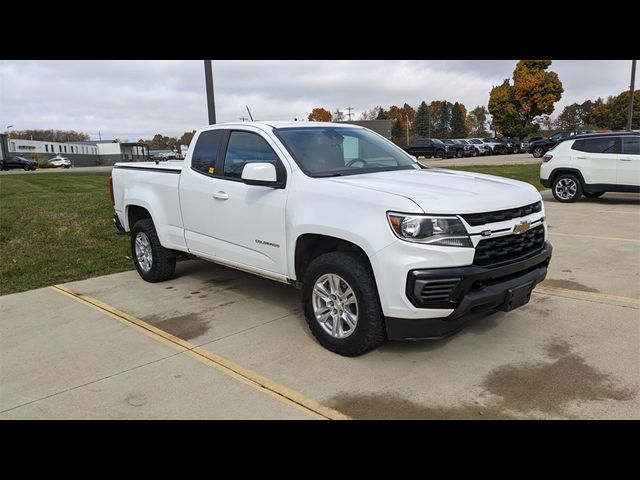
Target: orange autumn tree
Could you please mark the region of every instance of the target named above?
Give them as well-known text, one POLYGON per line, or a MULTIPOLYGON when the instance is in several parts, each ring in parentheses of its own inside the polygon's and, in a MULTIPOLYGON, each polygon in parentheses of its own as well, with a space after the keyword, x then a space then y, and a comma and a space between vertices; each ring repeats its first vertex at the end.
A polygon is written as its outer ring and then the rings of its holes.
POLYGON ((311 113, 308 116, 308 120, 311 121, 329 122, 332 120, 332 116, 331 112, 321 107, 318 107, 313 109, 311 113))

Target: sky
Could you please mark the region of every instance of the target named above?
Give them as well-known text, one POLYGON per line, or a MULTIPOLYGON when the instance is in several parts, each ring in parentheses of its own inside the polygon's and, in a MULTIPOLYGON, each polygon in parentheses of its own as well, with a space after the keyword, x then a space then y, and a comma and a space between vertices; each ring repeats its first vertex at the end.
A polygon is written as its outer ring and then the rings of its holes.
MULTIPOLYGON (((40 129, 76 130, 87 133, 92 139, 147 140, 157 133, 173 137, 208 124, 203 61, 144 61, 136 60, 114 61, 12 61, 0 60, 0 131, 4 132, 10 124, 13 130, 40 129)), ((517 60, 393 61, 321 61, 213 60, 213 69, 217 122, 236 121, 247 116, 246 104, 256 120, 304 120, 313 108, 321 106, 332 111, 353 107, 353 119, 358 119, 363 111, 374 107, 408 103, 416 108, 421 101, 444 100, 463 103, 469 110, 478 105, 487 105, 490 89, 512 75, 517 60)), ((565 91, 553 115, 560 113, 566 104, 618 94, 629 88, 631 60, 559 60, 553 62, 550 69, 558 73, 565 91)))

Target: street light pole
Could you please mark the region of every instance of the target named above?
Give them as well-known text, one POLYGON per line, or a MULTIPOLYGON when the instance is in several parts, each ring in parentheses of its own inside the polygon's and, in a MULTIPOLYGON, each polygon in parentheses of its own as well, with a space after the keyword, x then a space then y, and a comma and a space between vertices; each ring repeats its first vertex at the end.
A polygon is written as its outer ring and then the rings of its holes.
POLYGON ((211 125, 216 124, 215 104, 214 97, 213 79, 212 68, 212 60, 204 60, 205 76, 206 88, 207 100, 209 123, 211 125))
POLYGON ((636 64, 636 60, 632 60, 631 78, 630 89, 630 94, 628 111, 628 115, 627 130, 631 131, 632 127, 633 107, 634 101, 635 79, 636 64))
POLYGON ((409 145, 409 125, 410 123, 408 118, 408 114, 405 114, 406 122, 407 141, 407 145, 409 145))

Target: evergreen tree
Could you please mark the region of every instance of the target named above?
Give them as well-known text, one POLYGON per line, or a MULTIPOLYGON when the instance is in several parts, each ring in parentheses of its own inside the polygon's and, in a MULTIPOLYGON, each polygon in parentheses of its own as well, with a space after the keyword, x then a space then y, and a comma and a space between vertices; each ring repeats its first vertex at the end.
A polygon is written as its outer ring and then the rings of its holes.
POLYGON ((466 138, 468 134, 467 126, 465 122, 465 116, 459 103, 457 101, 453 106, 451 113, 451 138, 466 138))
POLYGON ((403 129, 402 124, 399 120, 394 120, 393 123, 391 130, 392 140, 397 143, 402 143, 402 144, 406 143, 406 139, 404 139, 404 133, 403 129))
POLYGON ((415 134, 419 137, 428 137, 430 117, 429 112, 429 108, 425 102, 426 101, 422 101, 417 110, 416 116, 413 125, 413 130, 415 134))
POLYGON ((450 126, 451 122, 451 104, 446 101, 442 101, 436 115, 434 115, 434 122, 433 137, 438 138, 451 138, 451 130, 450 126))

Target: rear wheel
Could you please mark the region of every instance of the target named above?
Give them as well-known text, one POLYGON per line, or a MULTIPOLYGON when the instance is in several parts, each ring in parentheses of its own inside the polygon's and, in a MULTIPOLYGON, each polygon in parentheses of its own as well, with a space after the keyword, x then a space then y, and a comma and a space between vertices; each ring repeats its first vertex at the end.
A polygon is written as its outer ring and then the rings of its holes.
POLYGON ((464 156, 464 151, 462 150, 457 150, 456 153, 456 157, 459 158, 463 158, 464 156))
POLYGON ((302 301, 306 320, 311 331, 320 344, 329 350, 344 356, 358 356, 381 345, 386 337, 383 315, 373 274, 369 265, 360 255, 354 252, 331 252, 313 259, 304 276, 302 301))
POLYGON ((475 148, 473 148, 471 152, 471 156, 474 157, 478 156, 479 153, 477 149, 475 148))
POLYGON ((592 198, 598 198, 602 196, 605 192, 583 192, 583 194, 585 197, 592 198))
POLYGON ((438 158, 443 159, 445 158, 445 154, 444 150, 438 150, 437 152, 436 150, 435 156, 438 158))
POLYGON ((176 260, 175 254, 161 245, 152 220, 148 218, 137 221, 131 231, 131 249, 133 261, 140 276, 146 281, 154 283, 166 280, 172 278, 175 272, 176 260))
POLYGON ((582 194, 582 188, 579 180, 574 174, 561 174, 553 180, 552 193, 555 199, 560 202, 567 203, 574 202, 579 199, 582 194))
POLYGON ((32 168, 28 165, 26 165, 22 168, 26 171, 30 171, 31 169, 32 168))

